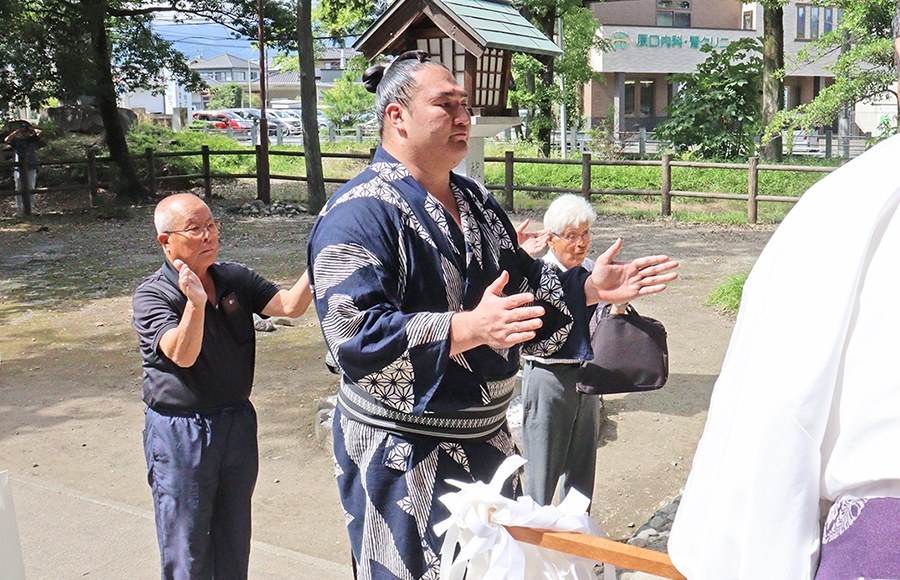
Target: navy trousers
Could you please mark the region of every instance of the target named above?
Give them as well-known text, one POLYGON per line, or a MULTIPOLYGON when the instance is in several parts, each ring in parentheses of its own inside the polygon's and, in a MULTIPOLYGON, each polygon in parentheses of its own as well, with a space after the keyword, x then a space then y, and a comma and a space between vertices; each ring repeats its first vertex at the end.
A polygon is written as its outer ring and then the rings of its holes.
POLYGON ((247 580, 251 533, 251 500, 258 472, 257 418, 252 403, 248 403, 210 413, 187 415, 146 410, 144 445, 148 469, 148 481, 152 490, 163 580, 247 580))

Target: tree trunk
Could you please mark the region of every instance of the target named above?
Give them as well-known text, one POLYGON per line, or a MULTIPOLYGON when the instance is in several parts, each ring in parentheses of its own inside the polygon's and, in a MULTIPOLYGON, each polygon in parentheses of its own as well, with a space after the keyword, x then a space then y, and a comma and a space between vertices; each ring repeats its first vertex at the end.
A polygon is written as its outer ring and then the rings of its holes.
MULTIPOLYGON (((543 118, 539 124, 536 135, 540 155, 544 157, 550 157, 551 141, 553 126, 553 112, 551 99, 545 97, 540 100, 539 108, 540 114, 543 118)), ((555 57, 544 55, 535 57, 545 66, 541 76, 541 83, 544 88, 554 87, 554 71, 555 57)), ((539 21, 541 31, 549 38, 553 38, 557 19, 555 6, 549 6, 539 21)))
POLYGON ((311 25, 311 0, 298 0, 297 27, 301 93, 302 118, 309 210, 310 214, 317 214, 325 204, 326 199, 318 129, 313 40, 311 25))
MULTIPOLYGON (((784 108, 784 85, 782 80, 776 76, 777 71, 784 68, 784 49, 783 6, 774 7, 764 4, 763 11, 764 18, 763 53, 763 73, 762 118, 764 126, 768 126, 774 119, 776 114, 784 108)), ((772 161, 782 161, 782 139, 780 135, 765 144, 762 151, 762 158, 772 161)))
POLYGON ((109 43, 105 21, 106 13, 106 2, 92 2, 86 4, 85 16, 90 28, 91 48, 94 56, 95 80, 93 96, 104 126, 110 157, 117 170, 113 172, 111 189, 115 192, 119 201, 132 202, 149 196, 149 193, 139 180, 126 141, 124 124, 119 114, 116 93, 116 86, 113 79, 109 43))

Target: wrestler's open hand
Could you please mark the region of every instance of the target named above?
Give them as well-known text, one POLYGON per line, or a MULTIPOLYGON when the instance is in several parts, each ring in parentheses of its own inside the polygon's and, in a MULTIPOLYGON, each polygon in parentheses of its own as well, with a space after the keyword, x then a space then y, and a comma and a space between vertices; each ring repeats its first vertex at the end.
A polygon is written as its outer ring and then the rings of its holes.
POLYGON ((622 239, 617 239, 596 261, 590 279, 601 301, 620 304, 644 295, 654 294, 665 290, 667 283, 677 278, 677 273, 673 271, 678 266, 678 262, 672 261, 665 255, 649 256, 619 263, 614 260, 622 245, 622 239))
POLYGON ((179 287, 195 307, 204 308, 207 300, 207 295, 202 283, 199 278, 182 260, 177 259, 173 262, 173 266, 179 271, 179 287))
POLYGON ((535 300, 531 293, 520 293, 509 296, 503 296, 503 289, 509 281, 509 274, 505 270, 491 285, 487 287, 479 304, 471 311, 455 314, 451 320, 451 354, 456 354, 484 344, 497 348, 507 348, 535 337, 535 330, 541 327, 542 323, 540 317, 544 315, 544 308, 539 306, 523 306, 535 300))

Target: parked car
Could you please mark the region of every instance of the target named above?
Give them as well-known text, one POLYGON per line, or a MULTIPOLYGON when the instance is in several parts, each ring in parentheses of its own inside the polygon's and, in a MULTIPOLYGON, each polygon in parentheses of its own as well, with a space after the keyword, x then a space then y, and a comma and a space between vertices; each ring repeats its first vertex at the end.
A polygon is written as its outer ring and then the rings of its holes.
POLYGON ((217 129, 225 129, 229 127, 234 130, 248 130, 254 126, 252 122, 244 119, 239 115, 230 111, 222 111, 215 110, 211 111, 197 111, 192 116, 192 120, 207 124, 217 129))
MULTIPOLYGON (((286 110, 278 110, 283 117, 288 117, 297 122, 301 123, 302 127, 302 111, 295 109, 288 109, 286 110)), ((322 113, 321 111, 317 110, 317 123, 320 130, 327 130, 329 123, 326 117, 322 113)))
POLYGON ((300 118, 296 117, 284 110, 276 110, 267 110, 267 116, 270 118, 274 117, 278 118, 292 127, 292 133, 301 134, 302 132, 302 122, 300 118))
MULTIPOLYGON (((282 120, 283 119, 269 115, 267 110, 267 131, 269 135, 276 135, 279 125, 282 130, 282 134, 286 136, 293 134, 293 127, 282 120)), ((256 124, 260 121, 260 109, 244 108, 232 110, 242 115, 246 119, 256 124)))

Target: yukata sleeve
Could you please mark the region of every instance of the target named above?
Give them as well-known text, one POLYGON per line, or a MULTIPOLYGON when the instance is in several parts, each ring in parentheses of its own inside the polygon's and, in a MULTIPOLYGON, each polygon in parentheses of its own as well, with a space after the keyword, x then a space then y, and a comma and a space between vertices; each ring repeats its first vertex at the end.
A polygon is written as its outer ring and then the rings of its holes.
POLYGON ((584 290, 584 284, 589 274, 585 269, 579 266, 563 272, 554 266, 533 258, 518 246, 515 229, 494 198, 488 195, 485 201, 485 215, 500 242, 501 252, 501 268, 510 271, 510 284, 506 288, 507 294, 514 292, 529 292, 535 295, 535 304, 544 307, 543 324, 534 339, 522 345, 522 352, 527 355, 577 360, 584 360, 591 357, 589 334, 589 317, 584 290))
POLYGON ((533 293, 535 297, 535 304, 544 307, 545 311, 541 326, 533 340, 523 344, 522 350, 524 354, 541 357, 551 357, 560 359, 583 360, 590 358, 592 354, 589 334, 589 314, 583 287, 589 274, 581 265, 562 272, 553 265, 532 258, 519 248, 519 261, 522 274, 522 290, 533 293))
MULTIPOLYGON (((393 197, 394 204, 380 199, 363 198, 337 203, 319 218, 310 238, 309 261, 316 309, 328 347, 347 378, 364 389, 383 404, 406 413, 421 412, 426 402, 422 397, 439 383, 447 367, 450 349, 449 332, 452 313, 435 302, 435 311, 404 311, 403 306, 409 283, 410 263, 414 258, 429 262, 426 250, 417 251, 412 257, 410 249, 421 241, 414 223, 397 205, 400 201, 393 197)), ((426 285, 440 288, 444 283, 436 271, 433 282, 426 285)), ((421 292, 421 281, 416 280, 416 292, 421 292)))

